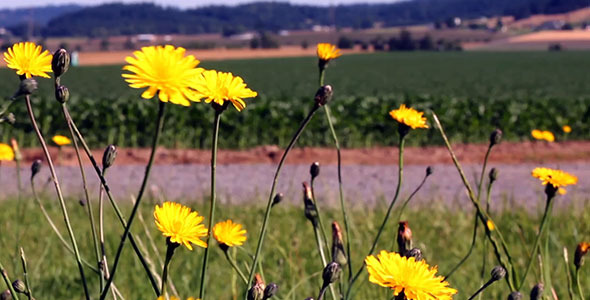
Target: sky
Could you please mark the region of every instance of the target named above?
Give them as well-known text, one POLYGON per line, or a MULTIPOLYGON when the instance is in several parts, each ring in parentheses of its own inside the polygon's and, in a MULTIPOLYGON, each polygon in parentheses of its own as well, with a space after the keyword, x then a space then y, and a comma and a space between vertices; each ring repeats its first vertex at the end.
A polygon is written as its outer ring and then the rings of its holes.
MULTIPOLYGON (((183 8, 191 8, 215 4, 218 5, 232 5, 253 2, 253 0, 120 0, 116 1, 110 0, 17 0, 0 0, 0 9, 9 8, 22 8, 38 6, 71 4, 90 5, 95 5, 112 2, 136 3, 139 2, 151 2, 165 6, 169 6, 183 8)), ((327 5, 334 4, 365 3, 382 3, 400 1, 398 0, 292 0, 288 1, 284 0, 280 0, 276 2, 289 2, 299 4, 327 5)))

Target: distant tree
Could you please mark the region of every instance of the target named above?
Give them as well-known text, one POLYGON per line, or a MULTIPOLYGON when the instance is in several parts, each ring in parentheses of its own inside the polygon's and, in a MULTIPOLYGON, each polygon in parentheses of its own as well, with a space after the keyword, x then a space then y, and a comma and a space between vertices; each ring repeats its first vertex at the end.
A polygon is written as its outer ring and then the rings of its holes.
POLYGON ((379 36, 376 37, 370 42, 373 47, 374 50, 377 51, 381 51, 386 50, 387 42, 383 37, 379 35, 379 36))
POLYGON ((110 42, 108 37, 106 37, 102 39, 100 43, 100 49, 103 51, 108 51, 110 46, 110 42))
POLYGON ((562 26, 561 30, 567 30, 565 31, 572 30, 574 29, 572 24, 570 23, 566 23, 562 26))
POLYGON ((132 50, 136 49, 136 45, 133 41, 132 37, 130 35, 126 40, 124 44, 124 48, 127 50, 132 50))
POLYGON ((307 40, 303 40, 301 43, 301 48, 303 49, 307 49, 309 46, 309 44, 307 40))
POLYGON ((279 48, 280 46, 278 40, 269 33, 265 32, 260 35, 260 47, 264 49, 266 49, 279 48))
POLYGON ((548 51, 553 52, 562 51, 563 49, 562 45, 559 43, 553 43, 548 46, 548 51))
POLYGON ((337 43, 337 47, 341 49, 352 49, 354 45, 353 41, 349 38, 345 36, 341 36, 338 41, 337 43))
POLYGON ((430 51, 435 49, 435 45, 431 35, 430 34, 426 34, 419 42, 419 49, 425 51, 430 51))
POLYGON ((404 29, 400 31, 399 39, 398 44, 397 50, 408 51, 412 51, 416 49, 416 45, 413 39, 412 40, 411 32, 406 29, 404 29))
POLYGON ((260 46, 260 42, 258 38, 257 37, 253 37, 250 41, 250 48, 253 49, 258 49, 260 46))

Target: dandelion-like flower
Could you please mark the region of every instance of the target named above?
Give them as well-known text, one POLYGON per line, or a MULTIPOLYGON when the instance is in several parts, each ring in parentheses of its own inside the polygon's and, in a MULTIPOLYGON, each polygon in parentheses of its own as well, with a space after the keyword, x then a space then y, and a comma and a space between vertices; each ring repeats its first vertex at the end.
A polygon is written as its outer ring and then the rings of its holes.
POLYGON ((317 55, 319 59, 326 62, 337 58, 341 56, 340 49, 338 49, 335 45, 328 43, 319 43, 317 46, 317 55))
POLYGON ((237 246, 241 246, 247 239, 246 235, 247 231, 243 228, 241 224, 234 223, 231 219, 226 221, 217 223, 213 228, 213 235, 216 240, 221 244, 225 245, 229 247, 237 246))
POLYGON ((420 128, 428 128, 428 125, 426 123, 426 118, 422 116, 425 113, 416 111, 415 109, 406 107, 405 104, 402 104, 399 109, 393 110, 389 113, 391 117, 401 124, 405 125, 413 129, 420 128))
POLYGON ((541 180, 544 185, 551 184, 554 188, 559 190, 560 194, 565 194, 566 190, 562 188, 568 185, 573 185, 577 184, 578 178, 575 176, 564 171, 546 168, 538 167, 532 170, 532 176, 541 180))
POLYGON ((534 130, 532 130, 531 133, 532 137, 537 140, 543 140, 549 142, 553 142, 555 141, 555 137, 553 133, 549 131, 544 131, 536 129, 534 130))
POLYGON ((223 106, 226 101, 230 101, 237 110, 241 111, 245 108, 246 104, 243 100, 243 98, 257 97, 257 93, 249 88, 240 76, 235 76, 231 73, 220 72, 213 70, 208 70, 201 73, 197 78, 197 82, 194 87, 205 101, 207 103, 213 102, 221 106, 223 106))
POLYGON ((38 76, 47 78, 51 77, 46 72, 52 72, 51 66, 52 56, 48 50, 43 51, 41 46, 39 46, 31 42, 22 42, 15 44, 4 53, 4 61, 7 63, 7 67, 16 70, 17 75, 24 76, 27 78, 31 78, 33 76, 38 76))
POLYGON ((430 267, 424 260, 416 261, 414 257, 409 258, 400 256, 400 254, 393 252, 381 251, 376 257, 372 255, 365 258, 365 261, 369 275, 369 281, 378 285, 391 288, 396 296, 402 292, 408 300, 443 300, 452 299, 453 295, 457 293, 457 290, 450 288, 442 276, 436 276, 437 267, 430 267))
POLYGON ((563 128, 562 129, 564 133, 571 133, 572 129, 569 125, 565 125, 561 127, 563 128))
POLYGON ((132 73, 122 75, 132 88, 148 88, 142 93, 141 97, 145 99, 152 99, 157 93, 160 101, 187 106, 191 105, 189 101, 199 102, 199 96, 193 88, 196 82, 196 78, 204 69, 195 67, 201 62, 191 55, 185 57, 185 49, 181 47, 176 48, 170 45, 165 46, 154 46, 144 47, 140 50, 133 53, 135 57, 127 56, 126 61, 129 65, 124 66, 123 69, 132 73))
POLYGON ((11 146, 8 145, 3 143, 0 143, 0 161, 10 161, 14 160, 14 156, 15 158, 14 152, 11 146))
POLYGON ((206 248, 207 244, 199 238, 206 237, 208 233, 207 228, 201 223, 205 217, 199 215, 197 211, 191 211, 191 209, 178 203, 170 202, 164 202, 161 207, 156 205, 154 213, 155 221, 157 227, 164 235, 170 239, 170 242, 177 243, 186 246, 189 250, 193 250, 191 243, 201 247, 206 248))
POLYGON ((52 141, 57 145, 60 147, 71 144, 71 140, 67 137, 62 135, 56 135, 52 137, 52 141))

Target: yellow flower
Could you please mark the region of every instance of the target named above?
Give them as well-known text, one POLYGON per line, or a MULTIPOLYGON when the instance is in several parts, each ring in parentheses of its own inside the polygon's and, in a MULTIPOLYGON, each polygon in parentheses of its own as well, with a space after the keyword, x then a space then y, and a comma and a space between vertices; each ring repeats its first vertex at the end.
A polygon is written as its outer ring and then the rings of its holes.
POLYGON ((545 139, 543 137, 543 131, 536 129, 535 129, 531 131, 531 134, 533 138, 539 140, 541 140, 545 139))
POLYGON ((14 160, 14 152, 11 146, 8 145, 3 143, 0 143, 0 161, 10 161, 14 160))
POLYGON ((231 73, 220 72, 213 70, 208 70, 203 72, 198 76, 197 83, 194 87, 199 93, 202 99, 203 97, 206 103, 214 102, 222 107, 226 101, 230 101, 238 111, 244 110, 246 103, 241 99, 244 98, 256 97, 257 93, 246 86, 246 84, 241 77, 235 76, 231 73))
POLYGON ((42 47, 30 42, 22 42, 13 45, 12 47, 8 48, 7 52, 4 52, 4 61, 7 63, 7 67, 16 70, 17 75, 25 75, 26 78, 30 78, 33 76, 38 76, 47 78, 51 77, 46 73, 52 71, 51 66, 52 56, 48 50, 42 51, 42 47))
POLYGON ((191 243, 206 249, 207 243, 199 239, 202 237, 206 237, 208 233, 207 228, 201 223, 204 218, 198 215, 198 211, 193 211, 189 208, 180 204, 172 202, 164 202, 162 207, 156 205, 154 213, 155 221, 157 227, 166 237, 170 238, 170 241, 176 243, 186 246, 189 250, 193 250, 191 243))
POLYGON ((424 112, 419 112, 411 108, 407 108, 403 103, 399 109, 393 110, 389 112, 390 116, 398 122, 414 129, 419 128, 428 128, 425 117, 423 117, 424 112))
POLYGON ((53 142, 60 147, 63 146, 71 144, 71 140, 67 137, 62 135, 57 135, 52 138, 52 140, 53 142))
MULTIPOLYGON (((168 299, 171 300, 180 300, 180 299, 174 296, 172 296, 168 299)), ((200 300, 200 298, 189 297, 189 298, 186 299, 188 300, 200 300)), ((167 299, 163 296, 161 296, 156 299, 158 300, 165 300, 167 299)))
POLYGON ((199 102, 199 98, 193 87, 196 82, 196 78, 204 69, 195 67, 201 62, 191 55, 185 56, 185 49, 181 47, 176 48, 170 45, 164 46, 154 46, 144 47, 140 50, 133 53, 135 57, 127 56, 126 61, 129 65, 124 66, 123 70, 129 71, 133 74, 121 74, 132 88, 148 88, 142 93, 141 97, 145 99, 152 99, 157 93, 161 102, 168 102, 185 106, 189 106, 191 101, 199 102))
POLYGON ((552 132, 548 131, 543 131, 536 129, 531 131, 531 134, 534 139, 540 140, 544 140, 548 142, 553 142, 555 141, 555 137, 552 132))
POLYGON ((549 131, 544 131, 542 132, 543 138, 544 140, 548 142, 553 142, 555 141, 555 137, 553 133, 549 131))
POLYGON ((393 252, 381 251, 376 257, 372 255, 365 258, 365 261, 369 275, 369 281, 378 285, 391 288, 396 296, 403 291, 408 300, 443 300, 452 299, 452 296, 458 291, 449 287, 442 276, 436 276, 437 268, 431 267, 424 261, 416 261, 414 257, 402 257, 397 253, 393 252))
POLYGON ((564 133, 569 133, 573 130, 572 129, 570 126, 566 125, 563 125, 565 126, 562 126, 562 129, 564 133))
POLYGON ((489 220, 487 220, 486 224, 488 228, 490 231, 494 231, 495 229, 495 225, 493 221, 489 220))
POLYGON ((336 46, 329 43, 319 43, 317 46, 317 55, 320 60, 327 61, 334 59, 335 59, 341 56, 340 50, 336 46))
POLYGON ((235 246, 240 246, 247 240, 246 236, 247 230, 243 229, 241 224, 233 223, 231 219, 226 221, 217 223, 213 228, 213 235, 216 240, 221 244, 226 245, 230 247, 235 246))
POLYGON ((539 179, 543 182, 543 185, 551 184, 554 188, 558 189, 560 194, 565 194, 566 190, 562 188, 568 185, 573 185, 577 184, 578 178, 575 176, 566 172, 559 170, 552 169, 546 168, 538 167, 532 170, 532 176, 539 179))

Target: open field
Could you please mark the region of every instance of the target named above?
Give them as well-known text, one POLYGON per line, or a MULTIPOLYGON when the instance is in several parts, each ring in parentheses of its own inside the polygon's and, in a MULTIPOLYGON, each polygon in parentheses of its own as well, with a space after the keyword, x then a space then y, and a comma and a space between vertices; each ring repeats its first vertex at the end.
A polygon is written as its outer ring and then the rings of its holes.
MULTIPOLYGON (((0 225, 3 229, 0 241, 3 245, 13 245, 18 232, 29 261, 30 280, 37 298, 46 300, 79 299, 73 291, 79 288, 79 277, 72 257, 62 246, 30 198, 21 205, 22 222, 14 222, 19 206, 16 201, 2 202, 0 206, 0 225)), ((317 294, 321 273, 320 260, 313 243, 313 233, 299 206, 281 205, 273 212, 264 261, 266 282, 277 282, 280 288, 277 299, 300 299, 317 294)), ((469 248, 473 227, 472 210, 450 210, 435 201, 426 206, 403 213, 402 220, 408 220, 413 233, 414 245, 421 248, 428 263, 439 265, 439 273, 446 274, 461 258, 469 248)), ((566 296, 565 272, 563 266, 562 247, 567 247, 571 260, 575 244, 590 235, 590 210, 565 207, 555 212, 550 243, 551 260, 556 292, 560 296, 566 296)), ((497 224, 504 230, 508 244, 516 254, 518 266, 522 267, 538 225, 540 212, 536 210, 513 209, 495 213, 497 224)), ((198 287, 202 248, 191 251, 179 248, 171 267, 172 278, 181 296, 195 295, 198 287)), ((356 226, 352 234, 353 264, 358 267, 368 248, 368 244, 383 216, 383 206, 373 209, 357 207, 351 217, 356 226)), ((116 283, 127 299, 154 299, 141 267, 128 246, 116 283)), ((234 299, 229 296, 241 291, 239 282, 216 245, 212 245, 209 296, 215 299, 234 299)), ((248 242, 241 248, 247 252, 253 252, 263 209, 257 206, 239 206, 225 205, 219 208, 219 218, 231 218, 244 224, 248 231, 248 242)), ((482 254, 481 242, 465 265, 449 279, 452 286, 460 288, 456 299, 465 299, 479 287, 482 254)), ((165 250, 164 240, 153 224, 151 199, 147 199, 141 211, 161 259, 165 250)), ((390 299, 390 290, 369 284, 365 273, 360 280, 362 287, 354 299, 390 299)), ((85 210, 71 198, 69 208, 72 213, 74 227, 79 238, 89 235, 85 210)), ((107 247, 110 253, 116 247, 120 230, 118 223, 109 212, 105 221, 107 234, 107 247)), ((499 281, 484 292, 483 299, 506 299, 507 288, 504 281, 499 281)), ((390 222, 379 249, 394 249, 396 224, 395 217, 390 222)), ((14 257, 14 248, 4 246, 0 259, 10 271, 18 264, 14 257)), ((53 219, 59 223, 61 212, 52 198, 43 199, 53 219)), ((145 243, 154 262, 159 264, 140 222, 134 230, 145 243)), ((83 256, 90 262, 93 258, 90 241, 85 238, 82 247, 83 256)), ((538 271, 534 270, 523 290, 526 295, 538 279, 538 271)), ((582 285, 590 286, 589 268, 581 268, 582 285)), ((328 220, 339 219, 339 212, 324 208, 328 220)), ((486 275, 495 264, 493 257, 488 255, 486 275)), ((238 250, 238 259, 243 262, 248 259, 244 251, 238 250)), ((205 210, 200 201, 189 204, 200 211, 205 210)), ((91 279, 91 288, 95 290, 97 282, 91 279)))
MULTIPOLYGON (((394 123, 386 113, 403 102, 422 110, 432 109, 439 115, 452 140, 456 142, 484 142, 493 128, 502 128, 506 140, 530 140, 530 130, 536 128, 551 130, 562 140, 561 126, 567 124, 574 128, 568 139, 590 139, 590 125, 586 121, 590 115, 590 95, 585 74, 590 67, 590 54, 583 52, 549 53, 541 52, 493 53, 422 53, 383 53, 344 56, 331 64, 327 71, 327 82, 335 87, 335 97, 331 105, 336 122, 336 129, 346 147, 390 146, 396 144, 394 123)), ((241 149, 264 145, 284 147, 293 131, 293 126, 301 121, 310 107, 317 84, 316 59, 311 57, 218 61, 203 61, 202 67, 231 71, 244 77, 249 86, 260 93, 259 97, 248 101, 248 108, 242 113, 228 111, 222 119, 220 147, 241 149)), ((73 68, 61 81, 71 89, 70 107, 73 117, 85 133, 92 147, 102 147, 110 142, 123 147, 143 147, 149 144, 156 108, 155 101, 139 100, 140 91, 128 88, 122 79, 120 66, 73 68)), ((210 144, 209 125, 213 117, 206 105, 194 105, 190 108, 170 107, 161 143, 166 147, 207 148, 210 144)), ((51 81, 40 79, 40 90, 34 100, 42 129, 46 135, 65 134, 66 130, 52 91, 51 81)), ((18 117, 15 128, 1 127, 3 140, 15 135, 24 147, 37 146, 26 118, 23 102, 17 102, 9 109, 18 117)), ((322 112, 313 120, 299 142, 302 146, 326 146, 332 143, 322 112)), ((411 140, 414 145, 440 144, 441 140, 433 130, 416 132, 411 140)), ((0 75, 4 80, 0 84, 3 95, 11 95, 19 82, 10 70, 2 69, 0 75)))

